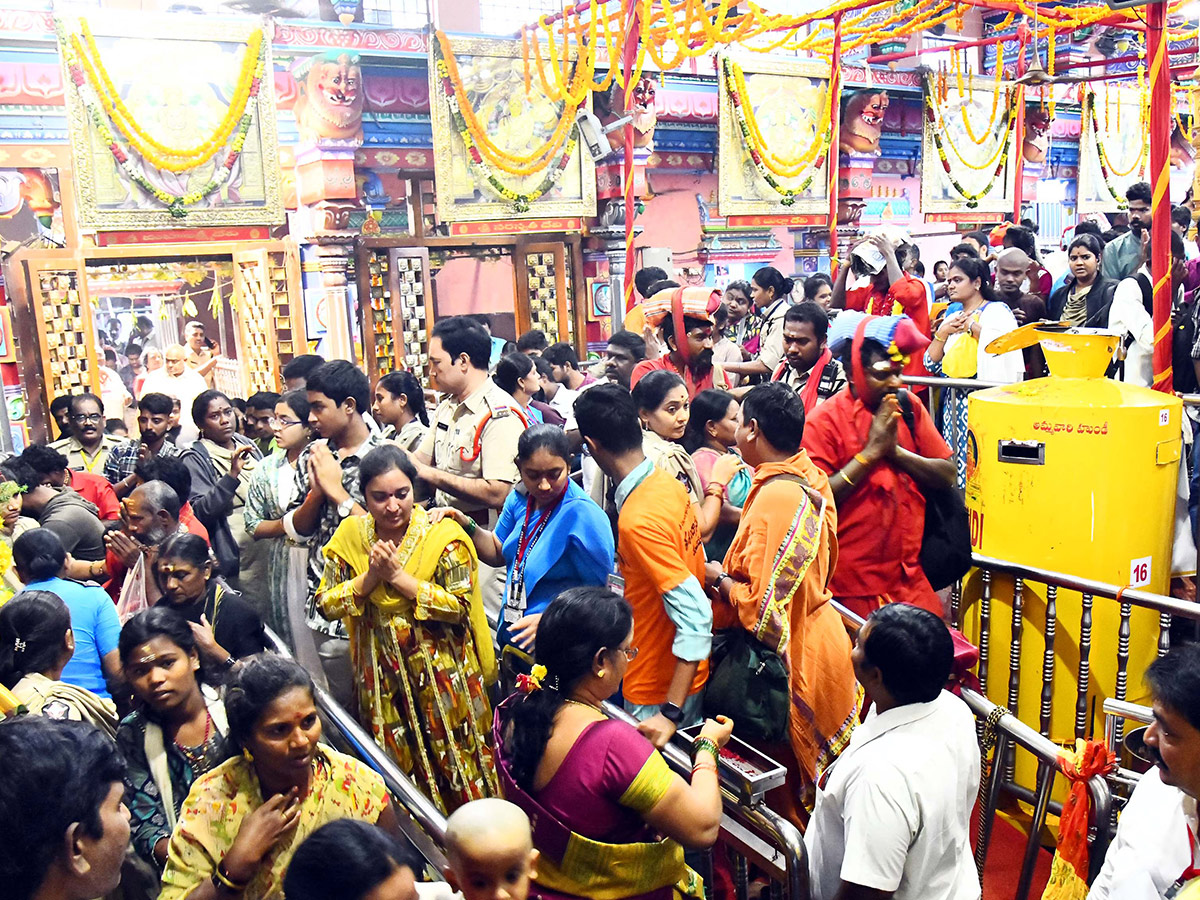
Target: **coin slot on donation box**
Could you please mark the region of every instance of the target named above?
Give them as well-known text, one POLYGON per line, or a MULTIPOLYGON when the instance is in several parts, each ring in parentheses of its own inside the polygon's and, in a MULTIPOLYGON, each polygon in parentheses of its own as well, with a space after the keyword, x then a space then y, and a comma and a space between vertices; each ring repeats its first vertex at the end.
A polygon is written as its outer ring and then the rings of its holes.
POLYGON ((1005 463, 1028 465, 1045 465, 1045 442, 1000 439, 999 443, 998 456, 1000 462, 1005 463))

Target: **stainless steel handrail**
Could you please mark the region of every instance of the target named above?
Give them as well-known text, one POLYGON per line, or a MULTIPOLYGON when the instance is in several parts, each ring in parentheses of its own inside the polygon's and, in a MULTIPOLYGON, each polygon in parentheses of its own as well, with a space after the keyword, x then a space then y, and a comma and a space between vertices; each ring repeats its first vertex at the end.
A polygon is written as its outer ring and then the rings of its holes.
POLYGON ((1160 612, 1192 619, 1200 619, 1200 603, 1180 600, 1172 597, 1134 588, 1124 589, 1120 586, 977 554, 973 554, 972 562, 975 567, 1011 575, 1027 580, 1115 600, 1119 593, 1121 601, 1160 612))
MULTIPOLYGON (((790 821, 771 810, 763 803, 749 808, 741 803, 726 773, 720 771, 726 764, 722 762, 719 768, 724 816, 748 829, 765 833, 777 841, 777 849, 783 856, 783 866, 776 860, 760 855, 759 861, 779 875, 787 888, 785 896, 791 900, 806 900, 809 896, 809 884, 806 851, 801 833, 790 821)), ((677 743, 670 743, 660 751, 670 767, 685 778, 690 778, 692 763, 687 751, 677 743)), ((638 722, 622 709, 607 701, 602 708, 608 717, 636 727, 638 722)), ((728 831, 723 824, 722 833, 728 831)))
POLYGON ((906 375, 901 377, 904 384, 923 387, 957 389, 970 391, 980 389, 1003 386, 1005 382, 993 382, 968 379, 928 376, 916 376, 906 375))
MULTIPOLYGON (((354 718, 323 689, 314 685, 314 700, 323 718, 336 727, 345 745, 365 763, 381 775, 389 792, 400 807, 397 818, 404 833, 435 871, 440 873, 447 863, 443 849, 446 833, 446 820, 439 809, 425 796, 354 718)), ((272 651, 280 656, 294 658, 283 640, 269 628, 263 627, 272 651)))

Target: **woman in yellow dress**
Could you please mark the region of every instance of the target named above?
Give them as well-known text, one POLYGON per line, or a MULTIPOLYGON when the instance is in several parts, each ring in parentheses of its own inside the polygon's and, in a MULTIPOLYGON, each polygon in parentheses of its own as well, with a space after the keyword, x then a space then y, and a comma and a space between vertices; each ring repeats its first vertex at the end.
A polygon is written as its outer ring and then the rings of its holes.
POLYGON ((414 467, 402 450, 389 444, 372 449, 360 463, 360 483, 369 515, 345 518, 324 550, 326 565, 316 598, 325 617, 346 620, 357 683, 361 722, 370 727, 376 740, 446 815, 470 800, 496 795, 498 788, 489 738, 493 714, 486 694, 485 677, 494 680, 494 651, 480 596, 475 549, 466 532, 449 517, 431 525, 425 510, 413 504, 414 467))

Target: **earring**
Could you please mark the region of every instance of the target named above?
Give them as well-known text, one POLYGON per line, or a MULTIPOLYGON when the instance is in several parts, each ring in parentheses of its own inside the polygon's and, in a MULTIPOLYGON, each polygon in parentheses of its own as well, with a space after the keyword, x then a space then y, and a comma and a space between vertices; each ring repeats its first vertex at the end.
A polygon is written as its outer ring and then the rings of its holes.
POLYGON ((606 674, 606 670, 602 668, 597 672, 597 677, 603 678, 606 674))
POLYGON ((243 749, 243 754, 246 760, 253 763, 253 755, 249 749, 243 749))

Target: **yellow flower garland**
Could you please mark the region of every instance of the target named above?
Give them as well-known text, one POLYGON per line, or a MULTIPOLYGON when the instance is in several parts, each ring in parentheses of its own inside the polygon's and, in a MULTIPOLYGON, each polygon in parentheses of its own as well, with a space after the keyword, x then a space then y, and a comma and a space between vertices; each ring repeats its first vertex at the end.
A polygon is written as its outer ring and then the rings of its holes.
POLYGON ((739 96, 743 99, 742 112, 752 146, 767 167, 775 175, 786 178, 795 177, 810 167, 811 163, 821 151, 823 134, 826 129, 823 123, 829 121, 830 113, 831 91, 826 90, 824 107, 819 117, 815 120, 814 141, 806 151, 798 157, 790 160, 779 157, 769 150, 757 122, 756 116, 750 101, 743 70, 735 61, 729 59, 729 65, 733 75, 739 96))
POLYGON ((557 154, 573 127, 577 106, 570 103, 565 104, 558 125, 546 143, 526 156, 510 154, 491 142, 475 115, 463 86, 448 39, 442 31, 435 33, 455 94, 455 99, 465 121, 470 135, 481 155, 490 163, 508 174, 519 176, 535 174, 545 169, 557 154))
POLYGON ((71 35, 71 43, 108 116, 132 147, 148 162, 158 168, 177 173, 190 171, 210 159, 223 148, 245 113, 255 72, 258 65, 263 36, 260 28, 250 34, 233 97, 222 121, 204 143, 191 148, 173 148, 156 141, 141 127, 122 100, 103 63, 94 38, 85 20, 80 20, 81 29, 88 51, 84 53, 78 35, 71 35))

